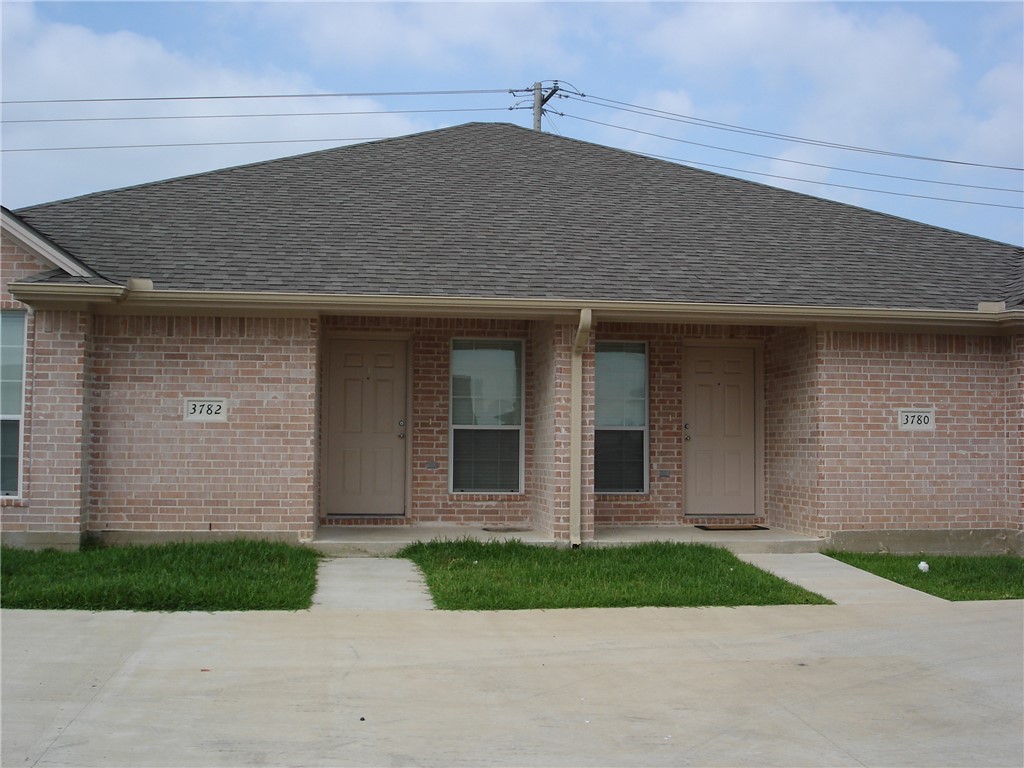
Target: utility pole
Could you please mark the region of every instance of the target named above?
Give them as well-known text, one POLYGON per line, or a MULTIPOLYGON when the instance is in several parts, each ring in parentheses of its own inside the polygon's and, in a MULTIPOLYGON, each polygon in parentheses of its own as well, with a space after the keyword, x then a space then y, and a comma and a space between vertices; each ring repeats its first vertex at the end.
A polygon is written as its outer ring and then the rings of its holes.
POLYGON ((533 129, 538 132, 542 131, 541 121, 543 113, 543 107, 560 89, 558 81, 554 81, 552 88, 545 95, 542 91, 542 84, 538 82, 533 83, 534 102, 533 119, 533 129))

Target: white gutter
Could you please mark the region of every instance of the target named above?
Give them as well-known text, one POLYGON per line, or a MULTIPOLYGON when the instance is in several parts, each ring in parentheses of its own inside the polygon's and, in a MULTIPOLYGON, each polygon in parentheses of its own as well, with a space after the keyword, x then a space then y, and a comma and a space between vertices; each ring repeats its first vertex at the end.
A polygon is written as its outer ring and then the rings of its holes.
POLYGON ((570 439, 570 500, 569 539, 571 547, 579 547, 581 542, 582 460, 582 356, 588 345, 592 323, 592 311, 588 308, 580 309, 579 324, 572 349, 571 366, 570 439))

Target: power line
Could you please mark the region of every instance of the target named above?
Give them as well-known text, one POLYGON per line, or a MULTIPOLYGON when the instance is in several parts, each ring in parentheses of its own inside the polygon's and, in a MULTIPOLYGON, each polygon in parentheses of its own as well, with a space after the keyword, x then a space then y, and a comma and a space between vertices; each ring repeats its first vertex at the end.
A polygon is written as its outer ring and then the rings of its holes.
MULTIPOLYGON (((826 147, 902 158, 987 168, 999 170, 1024 171, 1022 168, 916 155, 796 136, 705 119, 583 93, 570 83, 564 83, 576 93, 563 89, 558 97, 581 101, 586 101, 622 111, 756 136, 826 147)), ((528 92, 530 88, 502 88, 498 89, 475 89, 408 91, 309 93, 301 94, 268 94, 142 97, 0 100, 0 105, 148 102, 278 99, 431 96, 496 94, 518 94, 528 92)))
POLYGON ((749 174, 806 183, 888 195, 980 206, 1020 210, 1024 210, 1024 206, 1019 206, 963 200, 867 188, 830 182, 817 181, 730 167, 697 161, 638 151, 634 151, 635 154, 687 164, 732 171, 738 173, 749 174))
POLYGON ((379 140, 394 137, 380 136, 363 137, 308 139, 264 140, 242 141, 207 142, 169 143, 127 145, 82 146, 74 147, 18 148, 13 149, 1 148, 0 152, 38 152, 61 151, 128 149, 166 148, 210 146, 251 145, 272 144, 325 143, 367 141, 379 140))
POLYGON ((912 177, 846 168, 789 159, 713 145, 679 138, 582 117, 566 113, 558 112, 560 116, 656 138, 742 155, 843 172, 940 185, 1013 193, 1024 193, 1024 189, 1006 188, 950 182, 912 177))
MULTIPOLYGON (((908 154, 806 138, 724 123, 584 94, 569 83, 570 91, 563 90, 559 97, 592 104, 619 111, 753 136, 892 157, 1010 171, 1020 171, 1024 169, 908 154)), ((4 105, 39 104, 85 104, 90 103, 258 100, 314 98, 427 96, 491 94, 519 94, 533 89, 496 89, 329 93, 97 98, 18 100, 0 101, 4 105)), ((647 136, 726 152, 836 171, 914 182, 981 190, 1022 194, 1024 190, 949 182, 846 168, 776 157, 673 137, 551 110, 552 114, 647 136)), ((194 119, 296 117, 336 116, 341 115, 504 111, 511 108, 485 108, 453 109, 332 111, 296 113, 263 113, 232 115, 188 115, 101 117, 4 120, 4 124, 194 119)), ((367 137, 133 144, 0 149, 4 152, 46 152, 246 145, 356 142, 388 137, 367 137)), ((980 202, 875 189, 748 170, 649 153, 635 152, 639 154, 689 164, 791 181, 890 195, 954 203, 1021 210, 1020 206, 980 202)), ((560 135, 551 114, 545 114, 552 129, 560 135)))
POLYGON ((57 123, 137 121, 213 119, 295 117, 361 115, 448 113, 497 111, 510 111, 510 107, 489 107, 487 108, 396 110, 323 111, 319 112, 229 114, 132 116, 66 118, 53 118, 0 120, 0 124, 34 124, 57 123))
POLYGON ((578 101, 595 100, 606 103, 597 106, 607 106, 624 111, 722 130, 775 139, 858 152, 925 161, 1012 171, 1024 171, 1024 168, 989 164, 917 155, 807 138, 719 122, 594 96, 582 94, 564 94, 560 97, 578 101))
MULTIPOLYGON (((293 113, 257 113, 202 115, 124 116, 76 118, 52 118, 17 120, 1 120, 1 124, 17 124, 171 120, 263 118, 395 114, 509 111, 507 107, 451 109, 330 111, 293 113)), ((561 116, 649 136, 737 154, 843 172, 931 184, 983 190, 1016 193, 1024 193, 1021 189, 1006 188, 950 182, 845 168, 783 158, 692 141, 590 119, 566 113, 555 112, 561 116)), ((146 148, 223 145, 238 143, 261 143, 314 142, 322 140, 282 140, 259 142, 219 142, 71 147, 26 148, 5 150, 12 152, 45 151, 62 151, 129 148, 146 148)), ((556 134, 561 135, 551 117, 551 113, 546 111, 545 116, 556 134)))
POLYGON ((266 99, 327 98, 352 97, 426 96, 493 94, 501 93, 505 94, 514 93, 515 89, 504 88, 498 89, 415 91, 373 92, 282 94, 224 95, 188 96, 92 98, 19 100, 6 100, 0 101, 4 105, 86 103, 148 102, 266 99))

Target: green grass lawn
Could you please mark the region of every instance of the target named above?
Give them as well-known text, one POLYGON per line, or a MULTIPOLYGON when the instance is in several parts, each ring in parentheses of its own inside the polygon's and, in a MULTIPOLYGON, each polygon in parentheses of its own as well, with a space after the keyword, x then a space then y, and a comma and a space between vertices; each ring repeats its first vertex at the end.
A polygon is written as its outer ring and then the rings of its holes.
POLYGON ((877 553, 856 553, 829 551, 824 553, 845 563, 903 585, 950 601, 1024 599, 1024 559, 1013 555, 999 556, 901 555, 877 553), (921 561, 928 563, 928 572, 922 572, 918 566, 921 561))
POLYGON ((110 547, 88 546, 77 552, 31 551, 4 547, 0 555, 0 604, 4 608, 163 611, 293 610, 309 608, 316 586, 317 554, 311 550, 286 544, 258 541, 228 541, 212 543, 178 543, 149 546, 110 547))
POLYGON ((533 546, 517 542, 481 542, 464 540, 417 543, 405 548, 397 555, 414 561, 423 571, 437 607, 450 610, 495 610, 654 606, 677 607, 800 604, 830 604, 828 600, 749 565, 723 549, 701 545, 662 543, 651 543, 625 547, 566 549, 533 546))

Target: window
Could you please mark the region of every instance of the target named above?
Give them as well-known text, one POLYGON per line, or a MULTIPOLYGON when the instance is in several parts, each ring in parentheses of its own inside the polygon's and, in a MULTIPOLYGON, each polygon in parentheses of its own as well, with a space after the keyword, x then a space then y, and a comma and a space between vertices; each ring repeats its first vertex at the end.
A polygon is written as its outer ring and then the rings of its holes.
POLYGON ((598 342, 596 346, 596 364, 595 381, 596 389, 595 464, 595 491, 602 493, 641 493, 647 491, 647 379, 646 346, 643 342, 598 342))
POLYGON ((2 311, 0 315, 0 496, 20 496, 21 452, 23 416, 23 392, 26 316, 23 311, 2 311))
POLYGON ((521 342, 508 340, 453 340, 451 362, 451 487, 453 492, 490 492, 517 493, 521 491, 521 474, 523 443, 523 354, 521 342))

